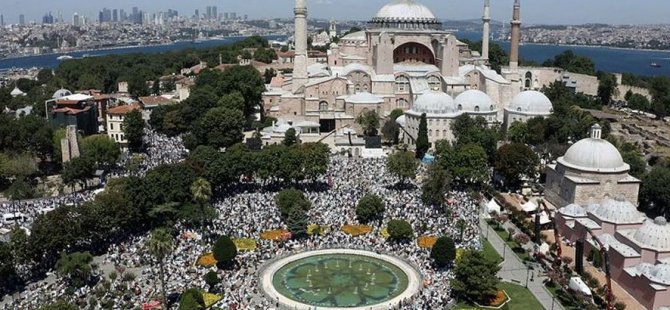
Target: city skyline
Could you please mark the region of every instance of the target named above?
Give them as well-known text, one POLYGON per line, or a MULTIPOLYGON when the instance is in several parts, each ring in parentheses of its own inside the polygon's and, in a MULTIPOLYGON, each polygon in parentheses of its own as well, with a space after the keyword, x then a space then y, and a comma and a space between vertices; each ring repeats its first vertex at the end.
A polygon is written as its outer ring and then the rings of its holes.
MULTIPOLYGON (((192 16, 197 8, 202 15, 207 6, 218 6, 218 12, 236 12, 249 15, 252 19, 289 18, 292 14, 293 0, 273 1, 269 0, 225 1, 205 1, 199 0, 186 2, 174 0, 163 1, 159 4, 149 0, 103 0, 99 1, 65 0, 47 4, 39 0, 8 0, 6 4, 0 11, 6 24, 19 23, 19 15, 25 15, 26 22, 35 21, 40 22, 45 14, 50 12, 55 18, 60 13, 65 21, 71 20, 74 13, 94 20, 102 8, 115 9, 129 9, 136 6, 145 11, 153 13, 170 9, 177 10, 180 16, 192 16)), ((596 23, 619 24, 653 24, 668 23, 665 12, 670 11, 670 2, 658 0, 644 0, 633 2, 594 0, 586 2, 577 0, 554 1, 550 0, 522 1, 522 19, 525 24, 573 24, 596 23), (607 15, 602 14, 602 7, 609 7, 607 15)), ((308 2, 310 18, 332 19, 366 20, 375 14, 388 0, 370 0, 366 1, 350 0, 314 0, 308 2)), ((452 20, 464 20, 481 18, 483 1, 463 0, 424 0, 419 2, 429 7, 437 17, 452 20)), ((512 0, 492 1, 492 19, 507 22, 511 16, 512 0)))

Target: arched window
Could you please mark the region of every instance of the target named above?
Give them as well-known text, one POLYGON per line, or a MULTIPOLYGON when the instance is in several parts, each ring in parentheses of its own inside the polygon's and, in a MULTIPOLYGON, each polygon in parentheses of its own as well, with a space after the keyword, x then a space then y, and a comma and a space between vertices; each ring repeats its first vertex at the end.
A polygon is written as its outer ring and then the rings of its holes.
POLYGON ((481 111, 480 110, 479 106, 475 106, 475 107, 474 111, 477 112, 481 111))
POLYGON ((319 110, 322 111, 327 111, 329 107, 329 106, 328 102, 324 101, 323 101, 319 103, 319 110))
POLYGON ((355 93, 359 93, 360 91, 360 84, 356 84, 355 87, 355 93))
POLYGON ((409 80, 407 77, 403 76, 398 76, 396 79, 396 93, 409 93, 410 88, 409 85, 409 80))
POLYGON ((439 78, 435 76, 431 76, 429 77, 428 78, 428 83, 431 90, 436 91, 440 91, 442 90, 442 86, 441 82, 439 78))
POLYGON ((447 129, 443 130, 443 137, 445 137, 446 139, 447 135, 447 130, 445 130, 447 129))
POLYGON ((461 111, 462 111, 463 108, 461 104, 458 105, 458 110, 461 111))
POLYGON ((404 109, 409 107, 409 104, 407 100, 403 98, 401 98, 396 100, 396 108, 404 109))
POLYGON ((433 137, 431 136, 433 136, 433 131, 431 130, 433 129, 429 130, 429 136, 433 137))

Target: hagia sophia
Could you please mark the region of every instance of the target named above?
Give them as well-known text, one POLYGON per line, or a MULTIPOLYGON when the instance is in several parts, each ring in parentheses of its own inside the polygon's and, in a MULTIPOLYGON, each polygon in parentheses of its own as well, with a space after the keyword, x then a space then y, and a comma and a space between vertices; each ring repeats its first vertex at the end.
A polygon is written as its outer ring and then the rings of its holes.
MULTIPOLYGON (((546 117, 554 113, 551 101, 538 90, 555 81, 560 81, 577 92, 595 95, 598 83, 597 78, 549 68, 519 67, 519 47, 521 20, 520 0, 514 2, 512 19, 510 63, 498 73, 488 66, 490 26, 489 0, 484 0, 482 51, 474 51, 448 31, 429 9, 413 0, 395 0, 384 6, 370 19, 365 30, 348 34, 329 46, 327 61, 309 58, 307 43, 307 9, 305 0, 295 0, 295 54, 293 74, 274 78, 263 96, 265 113, 281 120, 270 134, 281 138, 285 130, 292 127, 302 134, 315 136, 334 132, 336 146, 350 149, 364 144, 358 136, 363 132, 354 120, 368 110, 376 111, 382 121, 396 121, 402 129, 401 137, 405 144, 412 145, 417 136, 420 117, 426 114, 430 144, 440 140, 453 140, 450 124, 460 115, 482 116, 489 124, 508 127, 515 121, 523 122, 534 117, 546 117), (405 114, 394 120, 389 117, 393 109, 402 109, 405 114)), ((547 175, 544 194, 547 202, 556 207, 555 221, 561 237, 570 242, 585 240, 585 254, 599 246, 589 235, 594 234, 608 249, 612 278, 648 309, 661 309, 670 303, 670 227, 664 218, 650 219, 637 210, 640 181, 629 174, 630 166, 625 163, 616 147, 602 138, 602 128, 595 124, 591 129, 590 137, 574 143, 563 156, 546 167, 547 175)))

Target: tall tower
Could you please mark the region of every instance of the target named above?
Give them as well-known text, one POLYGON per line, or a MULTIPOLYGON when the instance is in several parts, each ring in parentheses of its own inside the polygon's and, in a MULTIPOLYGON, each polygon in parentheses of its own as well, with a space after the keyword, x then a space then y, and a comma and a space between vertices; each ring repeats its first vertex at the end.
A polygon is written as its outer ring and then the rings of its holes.
POLYGON ((490 0, 485 0, 484 7, 484 11, 482 20, 483 22, 483 26, 482 49, 482 56, 485 60, 489 58, 489 50, 490 28, 490 23, 491 19, 490 14, 490 0))
POLYGON ((520 14, 520 0, 515 0, 513 12, 513 18, 511 22, 511 43, 510 58, 510 62, 509 66, 511 71, 517 71, 518 69, 519 54, 520 34, 521 23, 520 14))
POLYGON ((331 20, 330 24, 329 33, 329 37, 332 39, 336 37, 337 35, 337 23, 335 20, 331 20))
POLYGON ((294 35, 295 47, 295 54, 293 76, 293 92, 296 92, 301 87, 306 84, 308 80, 307 63, 308 59, 307 46, 307 11, 306 0, 296 0, 294 12, 295 16, 295 31, 294 35))

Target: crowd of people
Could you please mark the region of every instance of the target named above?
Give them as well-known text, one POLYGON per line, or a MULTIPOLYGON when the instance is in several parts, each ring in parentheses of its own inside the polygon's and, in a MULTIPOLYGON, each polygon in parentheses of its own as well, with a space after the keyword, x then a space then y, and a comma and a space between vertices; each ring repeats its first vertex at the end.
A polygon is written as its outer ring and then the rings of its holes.
MULTIPOLYGON (((429 256, 431 250, 420 248, 414 239, 411 243, 388 242, 380 232, 390 219, 404 219, 412 225, 416 235, 451 236, 457 241, 457 247, 481 249, 478 210, 478 203, 463 192, 449 192, 449 216, 435 208, 424 205, 421 201, 421 189, 416 181, 410 180, 408 186, 396 187, 398 179, 387 171, 384 159, 364 159, 334 154, 331 159, 328 172, 314 183, 310 181, 299 186, 313 205, 308 213, 310 223, 331 226, 330 233, 310 235, 307 239, 282 242, 263 240, 258 236, 264 231, 287 228, 273 198, 281 188, 281 183, 263 184, 252 180, 230 187, 224 192, 217 193, 212 202, 219 215, 204 227, 186 227, 180 224, 174 228, 179 231, 172 251, 165 261, 168 295, 172 296, 192 287, 208 290, 203 276, 210 271, 216 271, 222 281, 216 289, 225 292, 217 307, 225 309, 272 309, 280 306, 276 301, 265 295, 259 287, 259 270, 268 261, 299 251, 326 248, 354 248, 386 253, 403 259, 415 267, 424 278, 422 290, 397 307, 403 309, 441 309, 453 302, 450 292, 451 269, 435 268, 429 256), (216 236, 226 235, 232 238, 251 238, 258 242, 257 250, 242 251, 237 255, 235 267, 226 271, 198 266, 194 263, 202 254, 210 251, 216 236), (340 227, 345 224, 357 224, 355 205, 366 194, 376 194, 385 202, 386 209, 382 222, 373 223, 373 232, 355 238, 343 232, 340 227), (455 224, 462 219, 466 224, 462 232, 455 224)), ((102 269, 132 272, 136 277, 122 284, 133 288, 136 294, 114 297, 114 307, 138 307, 150 300, 156 291, 160 292, 158 266, 144 246, 148 233, 111 246, 104 256, 97 258, 102 269)), ((188 154, 179 139, 169 138, 148 131, 146 140, 149 148, 140 173, 160 164, 180 161, 188 154)), ((29 296, 49 296, 52 301, 58 296, 65 297, 65 287, 62 280, 49 284, 37 284, 19 297, 16 304, 22 309, 31 309, 42 303, 30 300, 29 296)), ((72 300, 87 300, 98 288, 84 287, 68 298, 72 300)), ((115 178, 132 172, 125 171, 114 173, 115 178)), ((425 173, 425 168, 421 168, 419 174, 425 173)))

